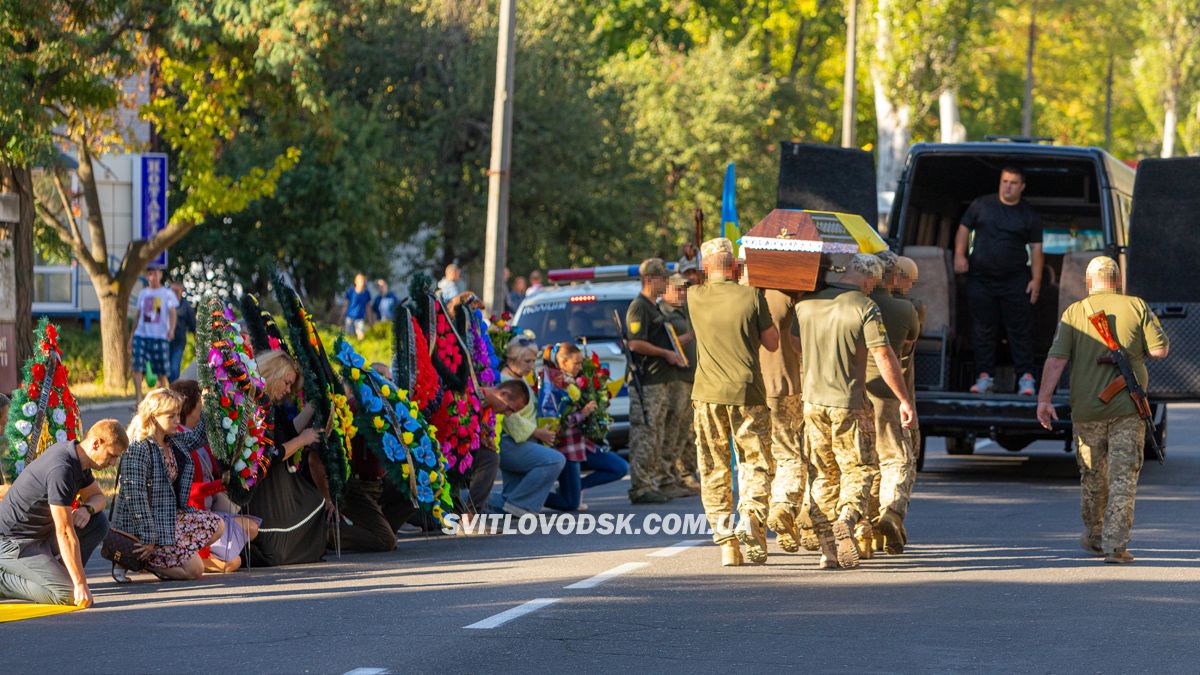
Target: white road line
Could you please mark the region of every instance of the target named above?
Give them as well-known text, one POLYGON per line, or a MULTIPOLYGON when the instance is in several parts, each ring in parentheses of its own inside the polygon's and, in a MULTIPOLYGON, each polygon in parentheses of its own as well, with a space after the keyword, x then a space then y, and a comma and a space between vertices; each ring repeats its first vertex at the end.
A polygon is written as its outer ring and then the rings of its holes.
POLYGON ((542 608, 558 602, 562 598, 538 598, 464 627, 466 629, 492 629, 503 625, 513 620, 542 608))
POLYGON ((342 674, 345 675, 385 675, 389 671, 385 668, 367 667, 360 667, 342 674))
POLYGON ((596 575, 590 578, 564 587, 564 589, 587 589, 595 587, 615 577, 649 566, 651 563, 643 562, 628 562, 596 575))
POLYGON ((705 543, 706 540, 683 540, 670 546, 647 554, 647 557, 658 557, 663 558, 676 556, 689 548, 705 543))

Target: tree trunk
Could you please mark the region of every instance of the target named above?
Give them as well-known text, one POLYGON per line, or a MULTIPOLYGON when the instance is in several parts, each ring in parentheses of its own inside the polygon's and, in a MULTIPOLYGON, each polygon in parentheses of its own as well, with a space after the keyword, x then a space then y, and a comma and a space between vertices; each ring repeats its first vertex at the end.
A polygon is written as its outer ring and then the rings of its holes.
POLYGON ((857 84, 856 75, 857 53, 857 12, 858 0, 849 0, 846 21, 846 41, 843 88, 842 130, 841 145, 848 148, 856 146, 856 90, 857 84))
MULTIPOLYGON (((110 289, 99 294, 104 381, 105 388, 111 390, 124 391, 127 387, 130 364, 127 310, 130 293, 129 289, 118 289, 114 291, 110 289)), ((92 279, 98 290, 110 282, 106 279, 92 279)))
POLYGON ((944 143, 960 143, 966 141, 966 131, 960 120, 956 89, 948 88, 942 91, 939 96, 940 130, 940 140, 944 143))
POLYGON ((877 121, 877 190, 881 193, 892 193, 896 190, 911 138, 912 131, 911 124, 912 110, 909 104, 891 100, 877 75, 874 86, 877 121))
POLYGON ((1113 136, 1112 120, 1113 114, 1114 76, 1115 53, 1110 49, 1107 67, 1105 86, 1105 113, 1104 118, 1105 138, 1104 149, 1111 151, 1113 136))
POLYGON ((18 194, 20 199, 20 220, 11 230, 13 250, 13 270, 15 285, 15 326, 16 346, 15 353, 18 369, 33 355, 33 331, 32 308, 34 281, 33 268, 35 255, 33 245, 34 238, 35 210, 31 173, 28 167, 0 166, 0 191, 18 194))
POLYGON ((1025 86, 1022 121, 1022 135, 1028 137, 1033 135, 1033 115, 1034 61, 1036 38, 1036 22, 1037 0, 1030 0, 1030 16, 1028 34, 1025 86))
POLYGON ((1178 89, 1172 86, 1167 88, 1164 99, 1164 119, 1161 158, 1173 158, 1178 122, 1177 112, 1178 106, 1178 89))

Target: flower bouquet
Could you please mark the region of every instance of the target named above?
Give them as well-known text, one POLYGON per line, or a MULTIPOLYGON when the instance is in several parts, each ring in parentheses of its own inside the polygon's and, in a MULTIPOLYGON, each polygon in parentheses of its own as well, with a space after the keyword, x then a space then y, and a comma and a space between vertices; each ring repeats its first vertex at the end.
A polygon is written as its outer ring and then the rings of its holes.
POLYGON ((61 360, 57 327, 43 318, 34 334, 35 354, 24 366, 21 386, 14 392, 5 434, 9 442, 7 456, 3 458, 5 475, 10 482, 50 444, 80 439, 80 427, 78 407, 68 385, 68 370, 61 360))
POLYGON ((365 361, 343 338, 335 344, 336 359, 346 381, 350 382, 358 401, 356 422, 368 448, 380 458, 393 483, 422 509, 441 523, 446 510, 452 507, 450 487, 446 479, 444 457, 430 427, 420 412, 409 391, 401 388, 366 366, 365 361))
POLYGON ((561 415, 564 417, 580 410, 590 402, 596 402, 596 409, 584 422, 582 430, 585 438, 600 446, 606 445, 607 434, 613 420, 608 412, 611 394, 607 385, 610 377, 609 369, 603 366, 596 354, 592 353, 590 357, 584 359, 581 372, 567 388, 568 397, 562 402, 561 415))

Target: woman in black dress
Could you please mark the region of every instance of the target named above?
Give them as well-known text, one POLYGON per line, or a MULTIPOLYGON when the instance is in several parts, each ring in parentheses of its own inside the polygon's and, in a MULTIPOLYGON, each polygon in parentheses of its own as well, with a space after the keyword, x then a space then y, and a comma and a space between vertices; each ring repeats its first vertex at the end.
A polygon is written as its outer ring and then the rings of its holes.
POLYGON ((266 473, 253 488, 253 494, 243 513, 262 518, 259 536, 249 545, 251 564, 271 566, 315 562, 321 559, 326 549, 325 499, 320 490, 289 461, 295 453, 319 440, 319 432, 309 427, 314 411, 310 404, 293 416, 294 409, 284 404, 290 397, 300 377, 299 367, 291 356, 281 351, 269 351, 259 355, 256 361, 266 385, 266 393, 274 407, 273 445, 267 453, 270 461, 266 473))

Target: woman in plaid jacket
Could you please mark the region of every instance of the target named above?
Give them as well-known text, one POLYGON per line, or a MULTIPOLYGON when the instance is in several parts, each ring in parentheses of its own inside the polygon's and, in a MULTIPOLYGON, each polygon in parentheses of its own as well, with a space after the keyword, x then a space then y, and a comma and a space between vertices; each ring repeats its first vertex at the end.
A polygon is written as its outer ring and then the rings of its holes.
POLYGON ((195 510, 188 502, 194 469, 189 450, 205 441, 203 423, 189 433, 172 433, 178 428, 183 400, 179 394, 167 389, 156 389, 145 395, 128 430, 131 446, 122 457, 119 472, 119 491, 113 526, 137 536, 141 544, 136 550, 154 574, 164 579, 189 580, 201 578, 205 566, 197 552, 218 539, 223 533, 223 522, 217 514, 195 510))

